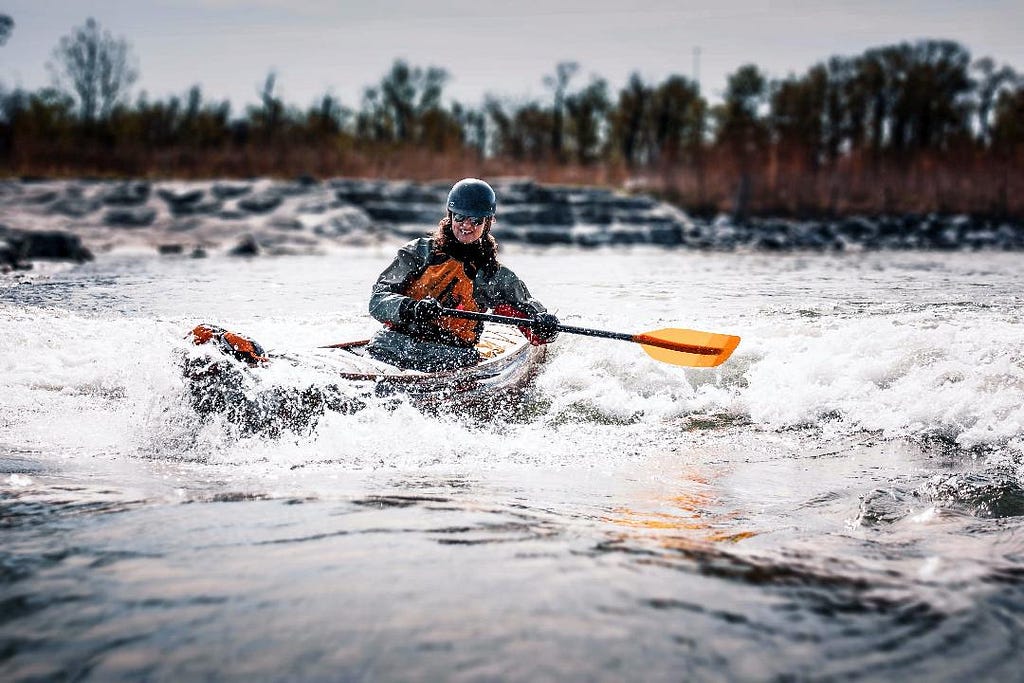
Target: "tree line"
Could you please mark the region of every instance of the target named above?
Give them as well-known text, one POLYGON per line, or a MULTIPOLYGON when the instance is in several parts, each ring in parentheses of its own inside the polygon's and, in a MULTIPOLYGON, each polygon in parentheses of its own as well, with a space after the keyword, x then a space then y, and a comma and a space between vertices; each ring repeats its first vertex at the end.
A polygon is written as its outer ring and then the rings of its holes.
MULTIPOLYGON (((48 65, 53 84, 36 91, 0 88, 0 162, 11 174, 234 175, 289 174, 448 177, 470 172, 505 175, 522 172, 547 181, 631 183, 661 192, 692 208, 810 212, 856 210, 959 210, 1021 214, 1021 162, 1024 157, 1024 77, 989 57, 974 59, 963 45, 943 39, 876 47, 854 56, 832 56, 800 74, 774 79, 752 63, 729 75, 721 101, 712 105, 694 80, 678 74, 653 83, 634 73, 617 92, 600 76, 582 77, 579 63, 560 62, 543 79, 546 97, 521 103, 492 93, 477 107, 444 97, 450 73, 397 60, 352 108, 328 93, 304 109, 282 101, 274 72, 265 77, 258 104, 236 113, 228 101, 208 100, 197 85, 181 96, 151 101, 144 93, 131 100, 131 89, 140 72, 130 44, 90 19, 58 41, 48 65)), ((0 46, 15 28, 13 19, 0 15, 0 46)))

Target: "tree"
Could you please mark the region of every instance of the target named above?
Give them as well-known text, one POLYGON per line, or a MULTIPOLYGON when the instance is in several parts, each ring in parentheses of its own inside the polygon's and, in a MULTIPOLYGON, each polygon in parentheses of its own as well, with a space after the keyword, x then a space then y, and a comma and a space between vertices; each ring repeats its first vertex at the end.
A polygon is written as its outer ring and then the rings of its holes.
POLYGON ((624 89, 620 91, 617 103, 611 114, 611 143, 628 167, 647 161, 648 145, 645 122, 648 119, 652 96, 652 90, 637 73, 632 73, 624 89))
POLYGON ((748 63, 729 76, 723 103, 714 109, 717 122, 717 141, 731 149, 733 154, 744 166, 748 163, 751 154, 762 148, 767 140, 767 131, 759 115, 760 108, 765 102, 767 94, 767 80, 758 67, 748 63))
MULTIPOLYGON (((432 134, 436 132, 443 119, 447 118, 441 111, 441 101, 444 85, 449 77, 447 71, 437 67, 420 68, 411 66, 403 60, 396 60, 389 71, 382 79, 379 85, 364 92, 364 116, 373 121, 371 128, 378 133, 378 139, 404 143, 424 142, 424 128, 427 120, 432 134)), ((444 120, 442 128, 447 128, 449 122, 444 120)))
POLYGON ((553 91, 553 98, 551 136, 551 150, 555 159, 561 161, 563 156, 564 121, 566 92, 569 82, 578 70, 580 66, 575 62, 560 62, 556 66, 554 75, 545 76, 543 80, 545 86, 553 91))
POLYGON ((130 46, 123 38, 115 38, 107 31, 102 31, 95 19, 89 18, 84 25, 74 29, 70 35, 62 37, 52 53, 53 60, 47 64, 56 87, 75 98, 77 114, 81 120, 89 123, 108 118, 116 105, 127 96, 131 86, 138 78, 136 62, 130 46))
POLYGON ((993 149, 1000 155, 1009 155, 1024 146, 1024 79, 1019 79, 1015 88, 1002 91, 995 106, 995 113, 991 133, 993 144, 993 149))
POLYGON ((506 105, 496 98, 489 96, 484 104, 487 115, 494 125, 493 150, 499 156, 506 155, 517 160, 543 161, 548 156, 553 113, 535 101, 524 104, 514 108, 506 105))
POLYGON ((273 71, 269 71, 259 94, 261 103, 260 107, 249 107, 249 117, 253 130, 258 132, 265 141, 280 138, 286 122, 286 107, 282 99, 275 91, 277 83, 277 74, 273 71))
POLYGON ((488 130, 487 121, 487 116, 485 111, 466 107, 456 101, 452 106, 452 116, 461 130, 461 142, 467 147, 475 151, 479 158, 483 159, 487 151, 488 130))
POLYGON ((347 118, 351 114, 332 93, 326 93, 306 112, 306 127, 309 133, 311 141, 337 136, 341 131, 347 118))
POLYGON ((734 73, 729 76, 723 104, 718 111, 718 134, 720 140, 736 135, 747 136, 753 133, 759 124, 759 110, 765 99, 767 91, 767 82, 765 77, 756 65, 748 64, 741 67, 734 73))
POLYGON ((888 69, 887 57, 884 50, 874 49, 866 52, 855 61, 855 86, 861 94, 864 106, 863 111, 859 112, 860 120, 856 122, 864 136, 865 144, 870 146, 872 158, 877 161, 880 157, 886 141, 885 137, 886 125, 889 120, 895 98, 894 92, 895 86, 892 73, 888 69))
POLYGON ((917 112, 914 141, 918 149, 947 149, 954 142, 969 137, 970 113, 970 90, 972 83, 969 75, 970 55, 966 48, 952 41, 928 41, 919 42, 915 47, 915 66, 912 91, 916 99, 914 108, 917 112))
POLYGON ((600 152, 602 141, 604 123, 611 105, 609 99, 606 80, 592 77, 590 84, 580 91, 565 98, 565 108, 568 115, 568 130, 570 142, 574 147, 577 160, 584 165, 596 160, 600 152))
POLYGON ((702 140, 705 103, 699 94, 698 85, 682 76, 675 75, 669 77, 653 91, 650 112, 650 137, 653 141, 653 157, 673 163, 679 160, 684 154, 694 151, 702 140))
POLYGON ((8 15, 0 14, 0 46, 4 45, 12 32, 14 25, 13 19, 8 15))
POLYGON ((987 146, 991 141, 990 131, 992 110, 999 98, 1001 92, 1005 89, 1011 88, 1017 80, 1017 75, 1013 69, 1005 65, 997 70, 994 62, 989 56, 975 61, 971 68, 978 74, 979 78, 975 81, 976 91, 976 107, 978 123, 978 133, 982 144, 987 146))
POLYGON ((770 116, 776 143, 785 153, 803 157, 810 168, 817 168, 824 136, 823 128, 828 76, 826 67, 820 64, 815 66, 802 79, 791 77, 772 85, 770 116))

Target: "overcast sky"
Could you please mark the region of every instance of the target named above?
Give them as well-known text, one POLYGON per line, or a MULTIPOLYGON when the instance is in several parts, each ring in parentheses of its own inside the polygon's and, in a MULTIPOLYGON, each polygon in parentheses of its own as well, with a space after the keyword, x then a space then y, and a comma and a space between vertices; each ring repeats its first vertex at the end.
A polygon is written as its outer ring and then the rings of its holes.
POLYGON ((488 93, 516 98, 544 96, 543 78, 559 61, 574 60, 581 65, 575 84, 584 84, 592 73, 604 77, 616 91, 634 70, 652 83, 674 73, 699 77, 703 93, 714 101, 722 94, 728 73, 752 61, 774 78, 800 73, 831 55, 856 55, 871 47, 927 38, 953 39, 969 47, 974 57, 989 56, 1024 73, 1024 0, 864 0, 848 1, 725 0, 695 2, 651 0, 517 0, 492 3, 481 0, 246 0, 5 0, 0 9, 15 20, 13 34, 0 51, 0 86, 35 89, 50 83, 45 65, 60 37, 92 16, 114 35, 128 39, 137 55, 141 76, 133 92, 147 91, 152 99, 183 93, 193 84, 200 83, 207 98, 232 100, 236 112, 254 102, 268 71, 275 70, 284 101, 305 107, 329 91, 349 107, 357 107, 364 87, 377 83, 397 57, 417 66, 442 66, 451 74, 445 96, 475 106, 488 93))

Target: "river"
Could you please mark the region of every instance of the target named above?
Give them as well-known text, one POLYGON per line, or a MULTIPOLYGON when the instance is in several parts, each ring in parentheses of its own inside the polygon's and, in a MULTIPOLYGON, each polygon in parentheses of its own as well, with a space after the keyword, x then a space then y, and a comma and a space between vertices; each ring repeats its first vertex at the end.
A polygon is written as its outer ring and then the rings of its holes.
POLYGON ((734 357, 717 369, 694 370, 657 362, 632 343, 562 335, 553 345, 528 397, 530 409, 503 420, 424 414, 406 405, 372 405, 355 414, 327 414, 311 433, 241 436, 222 423, 198 420, 187 404, 179 362, 190 327, 206 321, 248 334, 273 351, 295 351, 369 335, 377 326, 365 313, 370 284, 391 259, 397 243, 305 256, 191 259, 115 250, 81 266, 53 266, 0 280, 0 680, 992 680, 1017 678, 1024 661, 1024 492, 1021 466, 1024 443, 1024 262, 1017 253, 880 252, 770 255, 633 248, 508 247, 502 257, 566 323, 633 333, 680 326, 742 336, 734 357))

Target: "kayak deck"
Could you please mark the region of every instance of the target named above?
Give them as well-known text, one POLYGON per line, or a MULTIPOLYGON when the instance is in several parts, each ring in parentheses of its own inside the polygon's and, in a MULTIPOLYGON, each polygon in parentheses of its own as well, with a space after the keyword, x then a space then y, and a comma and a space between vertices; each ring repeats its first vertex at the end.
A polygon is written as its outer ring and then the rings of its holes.
POLYGON ((265 353, 258 342, 204 323, 191 332, 193 343, 205 347, 200 355, 184 359, 183 373, 186 377, 193 406, 199 414, 223 413, 232 421, 243 424, 248 431, 279 432, 278 422, 295 432, 312 428, 324 411, 351 412, 365 406, 366 399, 403 397, 420 409, 466 412, 483 418, 516 405, 545 355, 545 346, 533 346, 518 331, 502 326, 486 326, 477 347, 483 360, 474 366, 435 372, 404 369, 371 357, 367 350, 368 340, 352 341, 297 353, 265 353), (299 368, 315 369, 326 381, 321 385, 299 388, 271 370, 281 363, 299 368))
POLYGON ((483 360, 476 365, 452 370, 429 372, 400 368, 371 357, 367 350, 368 339, 336 345, 329 349, 333 353, 329 363, 336 369, 339 377, 346 380, 376 382, 376 395, 407 394, 416 402, 442 403, 456 398, 460 401, 493 400, 499 395, 522 389, 528 383, 545 353, 545 347, 532 345, 517 331, 502 327, 486 326, 477 348, 483 360))

